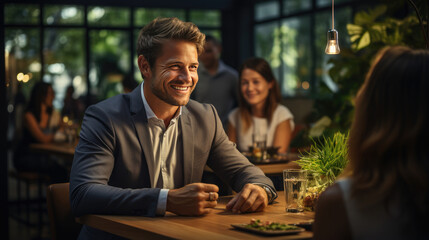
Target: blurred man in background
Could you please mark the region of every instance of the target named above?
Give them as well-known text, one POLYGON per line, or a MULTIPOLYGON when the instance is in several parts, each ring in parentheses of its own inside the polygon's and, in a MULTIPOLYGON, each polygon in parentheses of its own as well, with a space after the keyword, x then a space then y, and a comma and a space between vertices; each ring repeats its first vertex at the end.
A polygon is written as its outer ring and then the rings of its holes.
POLYGON ((227 126, 227 120, 228 114, 232 109, 238 105, 238 74, 236 70, 226 65, 220 58, 222 48, 220 42, 212 36, 206 34, 206 42, 204 46, 204 50, 199 59, 201 64, 198 70, 199 82, 195 89, 191 98, 199 102, 213 104, 216 109, 223 124, 224 128, 227 126))

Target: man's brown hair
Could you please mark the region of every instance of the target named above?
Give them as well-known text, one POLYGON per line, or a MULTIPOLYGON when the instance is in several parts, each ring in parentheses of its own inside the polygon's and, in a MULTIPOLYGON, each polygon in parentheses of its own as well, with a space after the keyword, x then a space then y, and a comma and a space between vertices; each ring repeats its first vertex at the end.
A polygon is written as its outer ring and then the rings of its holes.
POLYGON ((139 35, 137 45, 137 56, 143 55, 149 63, 150 67, 153 67, 157 58, 161 53, 162 47, 165 41, 170 40, 181 40, 194 43, 197 49, 198 55, 202 53, 205 41, 205 35, 201 33, 197 26, 190 22, 184 22, 176 18, 157 18, 142 28, 139 35))

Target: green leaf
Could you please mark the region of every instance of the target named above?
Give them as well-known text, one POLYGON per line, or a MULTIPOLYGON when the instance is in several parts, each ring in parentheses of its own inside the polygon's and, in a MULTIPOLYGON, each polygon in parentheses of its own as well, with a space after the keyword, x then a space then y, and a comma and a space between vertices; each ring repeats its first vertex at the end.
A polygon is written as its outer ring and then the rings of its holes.
POLYGON ((359 42, 356 48, 356 50, 359 50, 366 47, 367 46, 371 43, 370 35, 369 32, 365 32, 359 42))
POLYGON ((361 26, 353 24, 347 24, 346 27, 349 35, 360 35, 362 33, 363 29, 361 26))
POLYGON ((386 12, 387 8, 385 5, 380 5, 372 9, 371 8, 368 12, 364 11, 356 13, 354 21, 356 25, 363 25, 372 24, 375 20, 381 16, 386 12))

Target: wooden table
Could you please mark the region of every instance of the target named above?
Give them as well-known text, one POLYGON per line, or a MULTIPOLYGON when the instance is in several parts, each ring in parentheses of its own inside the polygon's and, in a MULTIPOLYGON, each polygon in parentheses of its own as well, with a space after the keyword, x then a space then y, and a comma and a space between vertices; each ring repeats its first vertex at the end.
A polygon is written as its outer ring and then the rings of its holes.
POLYGON ((256 166, 260 168, 266 175, 282 175, 284 169, 300 169, 300 166, 294 161, 291 161, 287 162, 260 164, 256 164, 256 166))
POLYGON ((313 236, 312 232, 307 231, 294 235, 272 236, 268 237, 240 231, 234 229, 230 224, 249 223, 252 218, 259 219, 263 221, 272 221, 284 223, 295 223, 312 221, 314 218, 314 212, 294 213, 285 213, 284 193, 279 191, 279 197, 274 204, 267 207, 264 212, 243 214, 233 214, 225 209, 225 204, 231 197, 222 198, 218 205, 210 214, 200 217, 187 217, 179 216, 167 212, 166 216, 150 218, 149 217, 127 216, 97 215, 87 215, 76 219, 79 223, 83 224, 124 237, 132 239, 214 239, 259 239, 263 238, 276 239, 309 239, 313 236))
MULTIPOLYGON (((277 162, 263 163, 258 163, 254 165, 258 167, 267 175, 282 175, 284 169, 300 169, 300 166, 294 161, 284 161, 286 162, 281 162, 275 163, 277 162)), ((213 172, 211 168, 206 165, 204 169, 204 171, 213 172)))
MULTIPOLYGON (((34 144, 30 144, 30 148, 33 152, 54 155, 64 159, 72 161, 73 159, 75 149, 75 145, 70 144, 66 143, 49 143, 45 144, 38 143, 34 144)), ((258 166, 266 175, 281 175, 284 169, 300 169, 299 165, 293 161, 289 161, 285 162, 280 162, 276 163, 272 162, 268 163, 260 163, 254 165, 258 166)), ((206 166, 204 170, 213 172, 210 168, 206 166)), ((291 160, 296 160, 293 155, 291 160)))

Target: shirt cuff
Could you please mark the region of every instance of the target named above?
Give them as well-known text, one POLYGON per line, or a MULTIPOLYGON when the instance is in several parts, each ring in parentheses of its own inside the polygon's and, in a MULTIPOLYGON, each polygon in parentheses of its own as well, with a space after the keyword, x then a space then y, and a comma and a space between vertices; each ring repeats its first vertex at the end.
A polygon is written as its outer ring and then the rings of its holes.
POLYGON ((164 216, 166 211, 167 198, 169 190, 170 189, 161 189, 159 193, 158 201, 157 205, 156 214, 158 216, 164 216))

